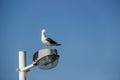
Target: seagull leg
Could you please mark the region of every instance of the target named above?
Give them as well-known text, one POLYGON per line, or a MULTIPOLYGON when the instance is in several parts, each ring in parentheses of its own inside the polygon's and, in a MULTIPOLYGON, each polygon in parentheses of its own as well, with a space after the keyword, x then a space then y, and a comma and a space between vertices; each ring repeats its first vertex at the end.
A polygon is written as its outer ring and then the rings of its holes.
POLYGON ((50 47, 46 46, 47 49, 50 47))
POLYGON ((46 46, 47 49, 50 49, 50 46, 46 46))

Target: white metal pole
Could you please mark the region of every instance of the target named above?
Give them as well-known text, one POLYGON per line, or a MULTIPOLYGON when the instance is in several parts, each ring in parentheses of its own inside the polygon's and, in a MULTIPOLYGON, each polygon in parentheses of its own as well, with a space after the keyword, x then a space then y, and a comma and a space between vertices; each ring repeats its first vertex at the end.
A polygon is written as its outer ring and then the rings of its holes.
MULTIPOLYGON (((19 51, 19 69, 21 69, 25 67, 26 65, 26 52, 24 51, 19 51)), ((26 80, 26 71, 19 71, 19 80, 26 80)))

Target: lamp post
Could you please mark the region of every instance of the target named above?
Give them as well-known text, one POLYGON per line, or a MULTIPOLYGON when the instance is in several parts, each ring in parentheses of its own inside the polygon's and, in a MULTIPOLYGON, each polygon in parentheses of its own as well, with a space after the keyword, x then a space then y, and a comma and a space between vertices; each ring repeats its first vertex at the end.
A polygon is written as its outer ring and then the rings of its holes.
POLYGON ((26 75, 29 70, 34 67, 37 66, 41 69, 45 69, 46 70, 51 69, 57 66, 58 62, 59 55, 57 54, 57 50, 55 49, 42 49, 44 50, 40 50, 34 53, 33 58, 33 63, 27 66, 26 65, 26 51, 19 51, 19 68, 15 69, 19 72, 19 80, 26 80, 26 75))

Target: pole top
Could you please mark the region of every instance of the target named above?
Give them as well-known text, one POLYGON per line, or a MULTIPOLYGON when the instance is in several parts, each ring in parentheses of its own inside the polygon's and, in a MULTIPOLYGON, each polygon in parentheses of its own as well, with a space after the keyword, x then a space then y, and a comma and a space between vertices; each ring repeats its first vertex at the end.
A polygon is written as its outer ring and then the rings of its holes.
POLYGON ((19 51, 19 53, 26 53, 26 51, 19 51))

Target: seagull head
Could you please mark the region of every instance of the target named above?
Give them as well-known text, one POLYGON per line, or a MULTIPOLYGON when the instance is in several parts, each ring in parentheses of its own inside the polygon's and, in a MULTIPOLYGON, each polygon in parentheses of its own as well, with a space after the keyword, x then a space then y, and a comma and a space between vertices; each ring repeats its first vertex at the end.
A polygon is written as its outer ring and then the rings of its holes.
POLYGON ((42 29, 42 33, 45 33, 46 31, 46 29, 42 29))

